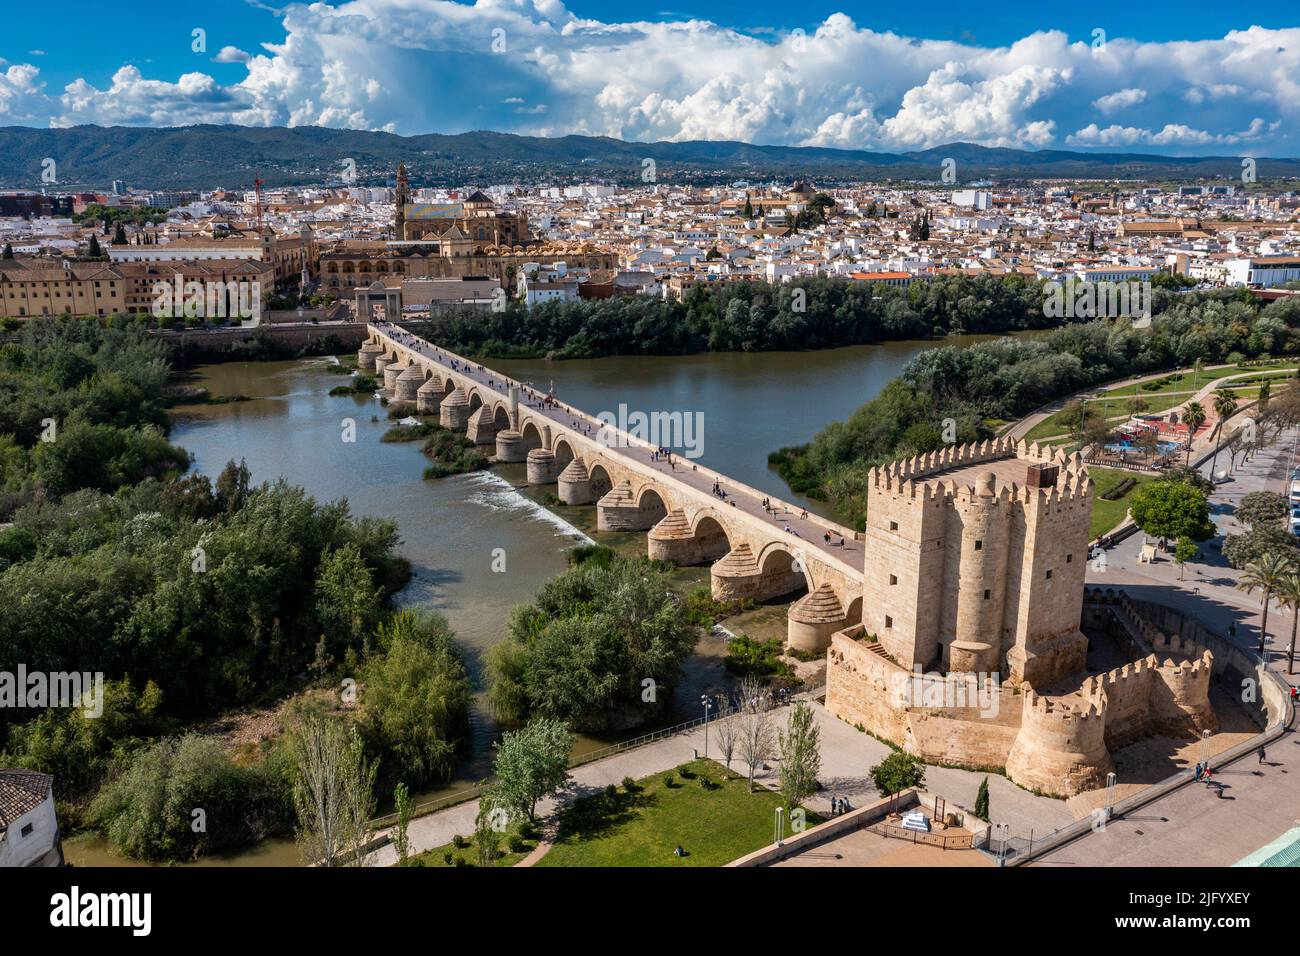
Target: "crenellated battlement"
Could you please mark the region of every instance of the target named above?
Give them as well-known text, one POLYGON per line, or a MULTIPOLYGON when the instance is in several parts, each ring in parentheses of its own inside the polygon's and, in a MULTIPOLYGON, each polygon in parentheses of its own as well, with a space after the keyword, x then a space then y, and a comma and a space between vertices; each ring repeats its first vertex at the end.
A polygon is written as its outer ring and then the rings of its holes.
POLYGON ((1154 636, 1150 643, 1153 653, 1158 656, 1164 658, 1175 655, 1185 659, 1199 659, 1209 652, 1204 644, 1192 638, 1161 633, 1153 628, 1154 636))
POLYGON ((869 470, 871 488, 879 494, 935 507, 948 502, 988 505, 991 497, 1002 503, 1018 502, 1027 505, 1050 507, 1092 497, 1093 483, 1080 456, 1059 452, 1054 456, 1035 445, 1015 444, 1009 439, 1002 438, 981 443, 948 446, 939 451, 900 460, 869 470), (1026 479, 997 481, 991 489, 979 487, 978 476, 948 474, 978 464, 1004 461, 1018 459, 1027 465, 1050 464, 1060 467, 1052 485, 1032 488, 1026 479))
POLYGON ((1061 730, 1068 730, 1071 722, 1095 721, 1099 727, 1104 726, 1105 708, 1104 695, 1097 699, 1087 699, 1081 704, 1075 704, 1063 699, 1049 697, 1037 694, 1030 686, 1026 684, 1024 708, 1026 719, 1031 719, 1041 728, 1054 722, 1061 724, 1061 730))

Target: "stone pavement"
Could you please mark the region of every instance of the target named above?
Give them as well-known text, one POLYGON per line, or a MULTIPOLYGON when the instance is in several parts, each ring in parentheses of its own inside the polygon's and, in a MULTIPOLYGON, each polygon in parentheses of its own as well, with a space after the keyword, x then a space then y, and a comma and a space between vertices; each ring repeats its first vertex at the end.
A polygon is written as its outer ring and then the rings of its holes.
MULTIPOLYGON (((1192 782, 1122 818, 1110 822, 1104 832, 1092 832, 1036 860, 1032 865, 1229 866, 1300 823, 1300 738, 1292 730, 1267 747, 1267 760, 1262 764, 1252 754, 1220 770, 1215 777, 1225 785, 1222 797, 1214 790, 1192 782)), ((1138 564, 1136 557, 1144 536, 1137 534, 1108 551, 1106 566, 1100 573, 1090 566, 1089 584, 1124 589, 1136 598, 1168 604, 1196 617, 1226 637, 1229 623, 1236 623, 1236 643, 1255 650, 1259 642, 1260 598, 1235 590, 1239 572, 1229 567, 1216 547, 1224 534, 1240 530, 1232 512, 1243 494, 1259 490, 1286 491, 1296 436, 1293 430, 1253 457, 1211 495, 1212 515, 1221 537, 1206 543, 1200 559, 1187 563, 1185 581, 1168 557, 1149 565, 1138 564)), ((1287 677, 1285 654, 1293 619, 1291 613, 1274 605, 1269 614, 1268 668, 1294 684, 1300 675, 1287 677)))

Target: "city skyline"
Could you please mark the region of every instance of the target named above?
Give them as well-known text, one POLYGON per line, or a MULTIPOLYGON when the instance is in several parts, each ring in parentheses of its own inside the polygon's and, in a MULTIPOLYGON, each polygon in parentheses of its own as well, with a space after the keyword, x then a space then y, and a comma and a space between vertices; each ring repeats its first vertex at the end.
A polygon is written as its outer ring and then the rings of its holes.
POLYGON ((181 8, 107 50, 73 43, 46 50, 31 14, 19 14, 0 53, 0 125, 65 127, 73 125, 178 126, 205 123, 274 126, 314 125, 413 134, 487 129, 531 135, 601 134, 629 141, 736 140, 759 144, 906 151, 963 141, 989 146, 1188 155, 1293 156, 1300 148, 1294 128, 1300 31, 1258 15, 1194 14, 1195 30, 1161 15, 1149 18, 1137 40, 1117 5, 1061 16, 1025 12, 989 18, 989 30, 949 30, 944 16, 881 16, 846 3, 797 13, 763 5, 737 10, 645 11, 553 2, 460 4, 443 0, 357 0, 343 4, 291 5, 278 10, 247 3, 181 8))

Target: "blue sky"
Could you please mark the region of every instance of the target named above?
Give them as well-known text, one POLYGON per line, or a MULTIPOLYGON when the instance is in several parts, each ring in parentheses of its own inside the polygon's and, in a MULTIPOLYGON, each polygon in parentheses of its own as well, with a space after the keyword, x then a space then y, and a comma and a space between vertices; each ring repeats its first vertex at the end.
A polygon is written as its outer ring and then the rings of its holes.
POLYGON ((1296 155, 1300 150, 1295 124, 1300 106, 1300 16, 1280 5, 1146 2, 1081 5, 977 4, 939 0, 908 4, 812 3, 644 3, 584 0, 370 0, 278 8, 239 0, 109 3, 72 0, 58 6, 9 3, 0 35, 0 125, 181 125, 192 122, 346 126, 409 133, 486 128, 551 135, 582 131, 639 140, 704 138, 894 150, 922 148, 957 139, 1028 148, 1119 149, 1144 152, 1296 155), (204 50, 192 50, 195 27, 205 30, 204 50))

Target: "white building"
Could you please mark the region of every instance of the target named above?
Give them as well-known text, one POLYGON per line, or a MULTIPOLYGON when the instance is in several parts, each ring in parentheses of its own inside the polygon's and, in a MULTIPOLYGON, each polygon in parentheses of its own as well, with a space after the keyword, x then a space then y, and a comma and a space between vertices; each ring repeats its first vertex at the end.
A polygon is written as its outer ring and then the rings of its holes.
POLYGON ((554 301, 573 301, 579 298, 578 286, 579 282, 578 278, 568 272, 566 263, 559 262, 546 266, 537 263, 525 263, 520 271, 518 283, 518 293, 524 300, 526 308, 531 309, 537 305, 554 301))
POLYGON ((63 858, 54 804, 51 775, 21 770, 0 770, 0 867, 62 866, 63 858))
POLYGON ((1279 255, 1234 259, 1225 261, 1228 285, 1268 288, 1282 285, 1291 281, 1300 281, 1300 255, 1279 255))
POLYGON ((985 210, 992 207, 992 193, 987 191, 966 189, 953 191, 951 199, 954 206, 971 207, 978 210, 985 210))

